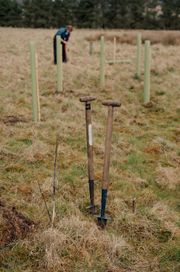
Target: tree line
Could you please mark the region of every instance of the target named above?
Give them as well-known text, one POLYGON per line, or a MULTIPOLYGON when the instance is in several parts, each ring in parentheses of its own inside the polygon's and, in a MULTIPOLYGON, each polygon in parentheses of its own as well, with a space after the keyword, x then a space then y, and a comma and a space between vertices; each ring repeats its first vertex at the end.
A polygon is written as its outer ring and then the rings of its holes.
POLYGON ((139 28, 148 29, 180 29, 180 0, 102 0, 0 0, 0 26, 26 27, 37 28, 57 28, 69 24, 79 28, 108 28, 141 29, 139 28))

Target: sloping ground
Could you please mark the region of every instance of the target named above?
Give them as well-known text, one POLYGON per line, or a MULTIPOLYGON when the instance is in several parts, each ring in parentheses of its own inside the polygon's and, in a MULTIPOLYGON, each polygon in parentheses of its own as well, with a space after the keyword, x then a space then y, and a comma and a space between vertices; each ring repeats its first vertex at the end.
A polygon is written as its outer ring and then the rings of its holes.
MULTIPOLYGON (((40 30, 1 28, 0 97, 0 187, 1 199, 0 212, 0 227, 3 231, 7 225, 3 218, 4 207, 14 207, 20 217, 32 223, 32 228, 25 228, 26 232, 17 231, 13 240, 1 243, 0 260, 0 270, 4 272, 30 271, 105 272, 151 272, 179 272, 180 255, 179 222, 179 204, 180 130, 178 121, 180 116, 179 86, 180 68, 180 46, 165 47, 161 44, 152 45, 152 107, 147 108, 143 106, 143 71, 141 80, 134 79, 136 46, 128 44, 119 44, 117 49, 118 59, 129 59, 133 62, 106 66, 106 89, 99 90, 99 43, 95 42, 93 55, 89 57, 87 36, 97 35, 98 31, 74 30, 69 45, 69 62, 64 65, 64 92, 56 95, 56 68, 53 64, 52 47, 53 30, 40 30), (97 100, 93 104, 93 126, 96 188, 95 195, 96 204, 100 204, 105 132, 107 109, 100 103, 108 98, 121 101, 122 107, 115 110, 110 171, 110 184, 107 209, 110 219, 105 231, 97 228, 97 219, 87 213, 88 195, 84 107, 79 101, 79 97, 88 94, 96 96, 97 100), (40 97, 42 123, 34 125, 31 120, 31 92, 29 58, 29 40, 36 41, 38 50, 40 97), (51 228, 48 215, 44 205, 42 194, 52 214, 52 205, 51 188, 53 174, 55 145, 57 132, 59 135, 58 168, 57 172, 58 184, 55 226, 51 228), (133 214, 132 201, 136 198, 136 210, 133 214)), ((106 58, 112 60, 112 43, 109 39, 106 43, 106 58)), ((113 34, 120 35, 117 30, 113 34)), ((11 226, 16 222, 15 218, 11 226)))

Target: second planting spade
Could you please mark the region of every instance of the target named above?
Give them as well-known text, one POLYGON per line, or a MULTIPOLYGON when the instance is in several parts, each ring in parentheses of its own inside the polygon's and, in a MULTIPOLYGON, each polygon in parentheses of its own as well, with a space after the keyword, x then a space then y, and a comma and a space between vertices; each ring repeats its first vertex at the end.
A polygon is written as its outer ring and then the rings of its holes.
POLYGON ((107 127, 106 130, 105 150, 104 160, 103 175, 102 183, 101 200, 101 209, 100 216, 98 216, 98 224, 101 228, 105 228, 107 222, 107 218, 105 213, 106 207, 107 196, 109 184, 109 173, 110 159, 111 143, 112 137, 113 119, 113 115, 114 107, 120 107, 121 104, 119 102, 113 101, 109 100, 111 101, 106 101, 102 103, 103 105, 108 107, 107 127))

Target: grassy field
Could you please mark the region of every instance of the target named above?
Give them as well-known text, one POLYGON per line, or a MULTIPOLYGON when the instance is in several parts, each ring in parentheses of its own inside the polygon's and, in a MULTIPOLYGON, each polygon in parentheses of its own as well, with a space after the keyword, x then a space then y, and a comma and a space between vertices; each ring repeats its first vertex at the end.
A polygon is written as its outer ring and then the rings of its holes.
MULTIPOLYGON (((171 32, 142 32, 154 41, 158 37, 152 47, 152 66, 151 93, 152 103, 151 107, 143 107, 143 59, 142 63, 142 76, 140 80, 135 79, 136 36, 134 31, 112 31, 108 32, 84 30, 73 31, 68 47, 69 62, 63 66, 64 72, 64 92, 56 95, 56 68, 53 64, 52 40, 55 30, 0 28, 0 99, 0 247, 0 271, 7 272, 35 271, 98 272, 178 272, 180 268, 180 221, 179 217, 180 205, 180 179, 178 173, 180 162, 180 129, 179 125, 180 115, 180 45, 172 40, 171 32), (122 102, 122 107, 115 110, 112 144, 110 175, 110 184, 107 207, 107 212, 110 218, 106 229, 102 230, 97 227, 97 219, 86 212, 89 201, 88 194, 84 106, 78 100, 83 95, 93 95, 98 98, 93 104, 93 123, 95 182, 95 203, 100 204, 107 108, 101 105, 104 100, 113 99, 122 102), (42 123, 32 124, 29 44, 30 40, 36 42, 39 62, 39 80, 42 123), (102 91, 99 86, 99 43, 96 39, 102 32, 105 36, 106 44, 106 59, 112 59, 113 35, 119 37, 117 47, 117 57, 121 60, 131 59, 131 64, 124 63, 106 66, 106 86, 102 91), (58 188, 56 202, 56 216, 54 229, 50 227, 49 220, 38 184, 39 183, 50 212, 52 213, 52 183, 56 137, 59 134, 59 145, 57 163, 58 188), (94 54, 89 56, 88 39, 94 40, 94 54), (136 212, 132 213, 132 201, 136 197, 136 212), (129 36, 126 41, 120 38, 129 36)), ((179 33, 173 32, 173 37, 179 37, 179 33)))

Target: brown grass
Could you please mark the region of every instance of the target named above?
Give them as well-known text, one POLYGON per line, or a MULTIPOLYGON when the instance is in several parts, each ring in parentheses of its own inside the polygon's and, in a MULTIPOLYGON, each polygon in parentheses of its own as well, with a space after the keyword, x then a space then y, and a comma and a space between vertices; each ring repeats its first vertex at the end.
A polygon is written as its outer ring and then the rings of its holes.
POLYGON ((92 252, 98 252, 98 258, 103 258, 105 263, 116 266, 116 258, 121 255, 123 251, 127 246, 126 242, 120 237, 114 235, 110 235, 99 230, 95 224, 86 221, 82 221, 79 217, 72 216, 71 218, 65 218, 58 223, 56 229, 48 229, 41 235, 41 239, 44 244, 46 249, 46 253, 45 260, 48 269, 52 268, 55 269, 59 269, 60 266, 63 271, 67 271, 66 268, 68 263, 68 259, 67 257, 75 259, 78 258, 82 258, 86 264, 87 263, 90 268, 92 264, 91 257, 94 253, 92 252), (64 256, 66 251, 69 256, 64 256))
MULTIPOLYGON (((36 232, 29 237, 19 236, 17 240, 2 249, 0 255, 0 271, 33 271, 100 272, 167 272, 178 271, 179 223, 178 219, 179 199, 178 171, 180 166, 179 126, 179 96, 180 52, 178 32, 170 32, 142 31, 143 38, 150 38, 153 44, 152 48, 151 107, 143 107, 143 51, 142 55, 142 76, 140 80, 135 79, 136 39, 136 31, 113 30, 107 33, 99 30, 74 30, 68 45, 69 62, 63 66, 64 74, 64 90, 60 95, 55 94, 56 86, 56 68, 53 64, 52 51, 52 41, 55 30, 1 28, 0 99, 0 183, 1 199, 10 206, 15 206, 18 211, 27 215, 34 223, 39 223, 36 232), (92 106, 93 112, 92 116, 93 126, 95 178, 95 202, 100 205, 101 189, 107 109, 101 104, 103 100, 112 99, 121 101, 122 107, 115 110, 114 118, 110 172, 110 182, 107 206, 107 213, 110 218, 106 230, 102 231, 96 226, 97 218, 89 215, 86 208, 89 204, 88 188, 84 107, 79 101, 80 96, 89 94, 98 97, 92 106), (36 42, 39 62, 39 79, 42 122, 38 124, 32 124, 29 46, 30 39, 36 42), (131 59, 131 64, 125 63, 110 65, 106 64, 106 86, 103 90, 99 88, 99 42, 95 42, 93 55, 89 56, 89 45, 87 39, 94 37, 99 38, 103 32, 106 37, 106 60, 112 59, 112 38, 116 35, 119 41, 117 45, 117 59, 122 60, 131 59), (59 133, 60 141, 57 166, 57 176, 59 183, 57 194, 57 213, 54 230, 50 228, 46 210, 37 184, 38 180, 49 209, 52 213, 51 187, 53 172, 54 152, 57 132, 59 133), (132 212, 132 201, 136 197, 136 213, 132 212), (164 46, 165 39, 170 40, 171 45, 164 46)), ((0 227, 4 229, 4 221, 0 217, 0 227)))
POLYGON ((113 38, 116 37, 117 42, 123 44, 123 43, 128 44, 135 45, 136 41, 137 33, 142 33, 142 40, 144 44, 145 40, 150 40, 152 44, 161 44, 167 46, 176 46, 180 45, 180 35, 179 31, 146 31, 142 30, 134 31, 118 31, 112 30, 110 31, 102 31, 101 33, 97 33, 95 32, 86 37, 87 42, 88 41, 98 41, 102 35, 104 36, 106 41, 113 41, 113 38))
POLYGON ((157 176, 156 181, 160 186, 165 187, 167 186, 170 189, 176 189, 177 185, 180 184, 179 170, 178 168, 168 167, 158 167, 157 172, 157 176))

